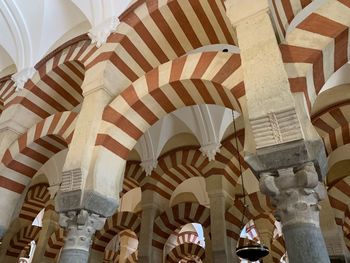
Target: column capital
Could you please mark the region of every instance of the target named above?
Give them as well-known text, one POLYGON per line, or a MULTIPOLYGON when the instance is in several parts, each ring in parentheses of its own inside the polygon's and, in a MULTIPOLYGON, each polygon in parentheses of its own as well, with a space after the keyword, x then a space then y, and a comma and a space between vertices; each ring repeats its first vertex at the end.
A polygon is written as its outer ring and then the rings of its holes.
POLYGON ((271 172, 262 173, 260 179, 260 188, 262 192, 270 197, 273 205, 277 207, 276 214, 276 218, 280 220, 284 226, 297 223, 311 223, 319 227, 319 212, 320 208, 319 201, 325 198, 326 193, 324 185, 318 181, 318 175, 312 162, 309 162, 301 166, 283 169, 279 169, 275 173, 271 172))
POLYGON ((68 229, 68 233, 64 249, 70 249, 90 251, 89 250, 92 236, 96 230, 100 230, 104 225, 106 218, 103 218, 96 214, 90 213, 84 209, 79 211, 70 211, 66 213, 61 213, 59 219, 59 224, 64 228, 68 229))

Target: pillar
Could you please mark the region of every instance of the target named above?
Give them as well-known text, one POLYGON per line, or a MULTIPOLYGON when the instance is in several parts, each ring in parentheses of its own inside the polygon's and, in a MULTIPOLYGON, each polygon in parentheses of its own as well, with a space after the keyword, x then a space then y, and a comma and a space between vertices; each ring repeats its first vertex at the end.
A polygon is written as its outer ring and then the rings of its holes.
POLYGON ((160 208, 154 203, 142 204, 142 213, 141 226, 138 251, 139 249, 139 255, 138 255, 140 263, 161 263, 162 259, 162 250, 160 255, 152 255, 154 250, 152 246, 154 219, 158 216, 160 212, 160 208))
POLYGON ((277 170, 276 174, 271 172, 266 172, 261 174, 260 185, 261 191, 269 196, 276 207, 276 218, 281 221, 283 235, 284 235, 289 262, 294 263, 330 262, 326 247, 319 224, 319 209, 320 211, 319 201, 325 197, 326 193, 324 186, 319 182, 317 173, 313 163, 309 162, 299 167, 287 168, 277 170))
POLYGON ((52 210, 49 210, 45 212, 42 222, 42 228, 40 232, 35 251, 33 259, 33 262, 37 262, 46 263, 53 262, 53 259, 47 258, 44 256, 47 248, 49 238, 50 238, 51 234, 57 230, 59 226, 58 223, 58 216, 56 212, 52 210))
POLYGON ((73 211, 68 212, 65 214, 60 214, 60 222, 61 226, 67 228, 67 235, 64 246, 62 249, 59 262, 62 263, 87 263, 89 259, 89 254, 90 248, 92 241, 92 237, 96 230, 101 230, 105 222, 105 218, 100 217, 99 215, 93 214, 85 210, 80 210, 79 212, 73 211))
POLYGON ((222 175, 212 175, 206 179, 206 187, 209 198, 210 204, 210 213, 212 248, 211 246, 212 254, 212 262, 216 263, 235 262, 233 259, 234 255, 236 258, 235 251, 235 247, 230 246, 232 245, 226 233, 226 221, 225 217, 226 211, 229 207, 233 200, 228 192, 233 190, 222 175))
POLYGON ((322 141, 312 125, 304 103, 291 93, 287 72, 286 72, 269 14, 268 0, 250 0, 238 2, 242 5, 251 6, 244 11, 231 3, 238 1, 229 0, 225 2, 228 16, 236 31, 238 44, 240 48, 242 64, 246 93, 246 104, 243 109, 245 124, 245 159, 255 173, 261 177, 261 189, 273 199, 281 216, 281 220, 290 263, 318 262, 323 263, 330 262, 319 226, 318 202, 322 197, 322 188, 320 184, 327 172, 327 161, 322 141))

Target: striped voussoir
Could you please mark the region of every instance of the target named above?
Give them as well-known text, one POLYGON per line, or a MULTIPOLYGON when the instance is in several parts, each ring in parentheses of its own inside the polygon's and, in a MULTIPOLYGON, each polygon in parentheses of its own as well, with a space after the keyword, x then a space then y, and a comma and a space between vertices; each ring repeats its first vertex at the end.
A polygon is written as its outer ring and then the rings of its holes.
POLYGON ((31 222, 35 219, 39 212, 44 208, 46 208, 46 206, 50 198, 50 194, 48 190, 49 185, 45 183, 34 185, 29 188, 24 201, 22 207, 19 217, 30 221, 31 222))
POLYGON ((137 263, 138 261, 138 252, 137 250, 135 251, 128 256, 126 260, 126 263, 137 263))
POLYGON ((276 15, 276 19, 275 23, 279 28, 282 34, 282 36, 286 36, 286 32, 290 24, 298 13, 304 8, 312 2, 314 0, 272 0, 272 8, 276 15))
POLYGON ((234 205, 227 210, 225 215, 226 223, 226 230, 227 236, 237 241, 239 237, 244 225, 250 221, 248 220, 253 220, 260 217, 265 214, 268 218, 269 215, 273 210, 268 197, 260 192, 256 192, 246 196, 246 202, 248 208, 244 209, 244 202, 243 198, 237 199, 235 200, 234 205), (242 223, 243 212, 245 212, 245 215, 243 219, 243 226, 242 223))
POLYGON ((127 161, 125 170, 124 175, 123 186, 121 195, 123 195, 129 191, 133 189, 141 186, 142 179, 143 180, 146 176, 146 174, 143 170, 141 166, 139 161, 127 161))
POLYGON ((199 244, 191 243, 184 243, 177 246, 170 251, 166 257, 166 262, 169 263, 177 263, 181 261, 182 262, 181 260, 188 261, 202 262, 205 258, 205 249, 201 246, 199 244))
POLYGON ((42 166, 47 161, 55 154, 68 147, 73 135, 77 113, 68 111, 57 113, 47 118, 36 124, 25 133, 6 150, 0 164, 0 192, 1 188, 21 194, 31 179, 42 166))
POLYGON ((119 261, 120 253, 119 249, 118 251, 112 250, 105 250, 104 255, 103 263, 118 263, 119 261))
POLYGON ((286 252, 285 243, 283 236, 279 236, 279 237, 273 240, 271 244, 271 247, 270 252, 274 263, 278 263, 280 262, 282 257, 284 256, 286 252))
POLYGON ((25 227, 24 227, 15 234, 14 235, 10 241, 9 246, 6 252, 6 255, 14 257, 18 257, 21 252, 32 240, 36 240, 38 237, 41 228, 36 226, 30 225, 25 227))
POLYGON ((11 80, 11 76, 7 76, 0 79, 0 114, 1 114, 3 110, 5 105, 6 105, 8 100, 15 92, 15 83, 11 80))
MULTIPOLYGON (((207 157, 204 156, 197 146, 187 147, 175 149, 165 154, 158 159, 158 165, 152 172, 150 176, 145 177, 142 183, 142 191, 150 190, 155 192, 166 199, 170 200, 173 192, 181 183, 190 178, 202 176, 207 177, 212 175, 223 174, 229 183, 230 182, 234 187, 240 174, 235 143, 235 136, 230 136, 222 142, 222 146, 220 149, 220 153, 217 153, 215 162, 209 162, 207 157)), ((239 137, 239 146, 240 152, 243 148, 243 143, 244 139, 240 135, 245 132, 241 130, 236 133, 239 137)), ((242 155, 240 155, 244 170, 248 168, 247 164, 244 161, 242 155)))
POLYGON ((48 240, 48 241, 45 253, 45 257, 52 258, 56 258, 64 244, 65 232, 63 228, 59 227, 56 231, 53 232, 48 240))
POLYGON ((350 212, 349 208, 350 192, 350 176, 347 176, 339 181, 330 188, 328 190, 328 194, 329 200, 334 212, 336 224, 342 227, 345 239, 346 245, 349 246, 350 244, 350 212))
POLYGON ((280 46, 282 56, 288 76, 292 92, 303 92, 309 108, 309 111, 323 85, 333 73, 349 61, 350 55, 349 47, 350 5, 350 0, 329 1, 320 8, 311 14, 292 31, 287 36, 284 42, 280 46))
POLYGON ((141 224, 141 219, 135 214, 131 212, 118 212, 111 217, 107 219, 103 229, 96 232, 95 237, 92 248, 99 251, 104 251, 109 242, 120 232, 124 230, 129 230, 133 231, 137 236, 140 230, 141 224))
POLYGON ((312 122, 319 134, 323 139, 327 153, 328 155, 341 146, 350 143, 350 132, 349 128, 350 118, 350 101, 347 100, 323 110, 319 113, 313 116, 312 117, 312 122))
POLYGON ((154 226, 154 231, 152 245, 156 248, 162 250, 166 242, 169 237, 174 231, 180 227, 189 223, 197 223, 201 224, 204 229, 208 229, 210 225, 210 209, 197 203, 186 202, 178 204, 166 210, 155 219, 154 226))
POLYGON ((90 45, 91 41, 86 35, 73 39, 52 52, 38 63, 35 67, 37 71, 31 79, 27 81, 22 91, 11 96, 4 109, 21 105, 27 115, 34 115, 44 119, 57 112, 61 112, 71 110, 83 101, 81 86, 85 75, 85 68, 84 63, 87 57, 91 56, 91 52, 94 47, 90 45))
POLYGON ((200 240, 199 241, 198 233, 194 231, 183 231, 185 232, 178 233, 177 236, 177 242, 178 244, 189 243, 199 244, 200 240))
POLYGON ((143 76, 127 88, 104 110, 102 123, 96 141, 96 146, 102 151, 110 151, 122 159, 126 160, 130 151, 145 131, 157 121, 169 113, 179 108, 203 103, 221 105, 239 111, 240 107, 237 100, 244 95, 243 77, 240 65, 241 66, 240 55, 220 52, 206 52, 188 55, 162 65, 143 76))
POLYGON ((157 167, 153 170, 150 176, 145 177, 142 183, 142 191, 151 190, 170 201, 171 196, 174 190, 184 181, 190 178, 202 176, 205 169, 209 162, 207 158, 203 156, 197 147, 188 147, 184 148, 178 148, 167 153, 159 158, 157 167))
POLYGON ((119 18, 120 23, 117 29, 117 32, 108 37, 108 43, 103 46, 103 51, 89 61, 91 61, 86 68, 90 68, 101 62, 108 60, 112 63, 115 76, 119 84, 122 89, 130 84, 148 72, 162 64, 184 55, 189 51, 200 47, 212 44, 234 44, 233 35, 233 29, 225 13, 223 1, 219 0, 213 0, 203 1, 199 0, 185 1, 174 0, 164 1, 155 0, 150 2, 146 1, 137 1, 126 10, 119 18))

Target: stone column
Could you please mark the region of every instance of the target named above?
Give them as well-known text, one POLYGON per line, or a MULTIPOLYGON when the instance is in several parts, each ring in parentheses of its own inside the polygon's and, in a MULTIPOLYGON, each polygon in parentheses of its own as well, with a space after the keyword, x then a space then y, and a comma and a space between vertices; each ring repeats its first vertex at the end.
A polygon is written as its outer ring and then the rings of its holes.
POLYGON ((273 205, 276 206, 276 218, 282 222, 282 230, 285 240, 289 261, 292 263, 310 263, 314 262, 325 263, 330 262, 326 247, 319 224, 319 209, 320 211, 319 201, 325 197, 326 193, 324 186, 319 182, 317 173, 313 163, 310 162, 298 167, 279 169, 275 173, 267 172, 261 174, 260 183, 260 187, 262 192, 270 196, 273 205))
POLYGON ((162 259, 162 254, 158 255, 153 255, 153 246, 152 248, 153 232, 154 220, 160 214, 160 209, 157 205, 153 203, 147 204, 142 204, 142 214, 141 225, 139 245, 139 263, 160 263, 162 259))
POLYGON ((81 210, 79 211, 71 211, 64 214, 60 214, 60 225, 68 230, 68 231, 64 246, 61 253, 59 263, 87 263, 89 259, 90 246, 92 242, 92 237, 96 230, 101 230, 105 222, 105 218, 103 218, 96 214, 92 214, 85 210, 81 210))
POLYGON ((228 239, 226 233, 226 221, 225 216, 226 210, 230 205, 233 201, 228 192, 231 188, 224 177, 219 175, 213 175, 206 179, 206 188, 208 193, 210 204, 211 233, 212 245, 212 262, 222 263, 229 262, 233 262, 234 250, 235 247, 231 247, 231 244, 228 239))

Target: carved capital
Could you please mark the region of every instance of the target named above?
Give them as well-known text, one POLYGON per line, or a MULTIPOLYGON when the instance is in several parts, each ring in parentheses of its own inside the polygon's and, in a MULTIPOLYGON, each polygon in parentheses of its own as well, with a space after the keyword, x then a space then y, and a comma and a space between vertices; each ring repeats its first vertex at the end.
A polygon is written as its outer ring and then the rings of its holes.
POLYGON ((11 78, 15 83, 16 89, 14 90, 19 91, 23 90, 24 86, 29 79, 32 78, 36 70, 34 69, 36 68, 29 67, 24 69, 12 75, 11 78))
POLYGON ((282 222, 283 226, 296 223, 312 223, 318 226, 319 224, 319 214, 320 208, 319 201, 325 198, 325 189, 323 184, 318 181, 318 175, 312 162, 311 162, 299 167, 276 170, 276 173, 262 173, 260 179, 260 188, 262 192, 270 197, 274 206, 276 207, 276 218, 282 222))
POLYGON ((202 145, 200 149, 201 153, 202 151, 203 156, 205 156, 207 157, 209 161, 211 161, 215 160, 216 153, 220 152, 221 143, 213 143, 212 144, 202 145))
POLYGON ((140 165, 143 169, 145 172, 147 176, 151 175, 152 171, 156 168, 158 163, 157 160, 153 159, 149 159, 151 160, 145 160, 140 163, 140 165))
POLYGON ((100 24, 92 28, 88 33, 88 35, 92 41, 92 44, 95 44, 98 48, 102 46, 102 44, 106 43, 109 36, 111 34, 116 31, 116 29, 119 23, 119 20, 115 17, 111 17, 100 24))
POLYGON ((96 230, 100 230, 104 225, 106 218, 103 218, 96 214, 92 214, 85 210, 78 211, 70 211, 64 214, 60 214, 59 221, 60 225, 68 230, 67 239, 66 237, 64 249, 77 249, 82 250, 89 251, 90 246, 92 241, 92 237, 96 230))

